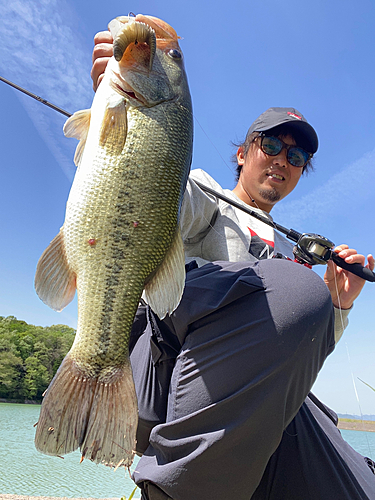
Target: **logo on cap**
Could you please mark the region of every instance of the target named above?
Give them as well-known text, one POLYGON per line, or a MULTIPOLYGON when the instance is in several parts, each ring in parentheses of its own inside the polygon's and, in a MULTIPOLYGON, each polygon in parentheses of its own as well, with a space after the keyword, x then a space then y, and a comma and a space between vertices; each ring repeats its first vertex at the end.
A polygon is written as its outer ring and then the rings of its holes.
POLYGON ((288 115, 293 116, 293 117, 298 119, 301 120, 302 120, 302 117, 297 115, 297 114, 291 112, 287 112, 288 115))

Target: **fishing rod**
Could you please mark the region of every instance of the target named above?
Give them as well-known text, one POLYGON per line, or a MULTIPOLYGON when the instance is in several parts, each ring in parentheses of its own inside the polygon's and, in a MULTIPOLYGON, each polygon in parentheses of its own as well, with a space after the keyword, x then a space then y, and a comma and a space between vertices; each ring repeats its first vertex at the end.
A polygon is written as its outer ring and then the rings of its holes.
POLYGON ((293 249, 294 256, 298 262, 311 265, 321 264, 325 264, 330 260, 340 267, 370 282, 375 282, 375 273, 358 263, 349 264, 335 252, 333 251, 334 243, 323 236, 312 233, 301 233, 293 229, 288 229, 281 225, 231 199, 194 179, 194 182, 204 191, 216 197, 241 210, 249 215, 279 231, 296 244, 293 249))
POLYGON ((69 117, 72 115, 70 114, 61 108, 36 95, 6 79, 0 76, 0 80, 14 88, 33 98, 43 104, 44 104, 66 116, 69 117))
MULTIPOLYGON (((241 210, 251 216, 279 231, 296 244, 293 249, 294 256, 298 262, 311 265, 321 264, 325 264, 330 260, 340 267, 370 282, 375 282, 375 273, 369 269, 364 267, 358 263, 348 264, 333 251, 334 243, 328 239, 320 235, 313 233, 301 233, 293 229, 288 229, 283 226, 248 208, 205 185, 195 180, 193 181, 204 191, 216 197, 241 210)), ((70 117, 70 113, 21 87, 0 76, 0 80, 7 84, 55 110, 64 115, 70 117)))

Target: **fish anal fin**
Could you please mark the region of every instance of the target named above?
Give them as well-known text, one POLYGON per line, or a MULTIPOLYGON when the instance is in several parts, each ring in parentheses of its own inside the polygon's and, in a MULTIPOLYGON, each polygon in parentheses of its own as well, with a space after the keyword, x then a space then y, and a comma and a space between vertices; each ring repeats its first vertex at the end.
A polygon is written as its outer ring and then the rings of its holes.
POLYGON ((64 125, 63 130, 66 137, 73 137, 79 140, 76 150, 74 158, 74 162, 77 167, 80 164, 85 146, 90 125, 91 115, 91 109, 86 109, 75 112, 72 116, 68 118, 64 125))
POLYGON ((180 302, 183 292, 185 284, 185 265, 184 248, 179 227, 176 232, 170 248, 163 261, 150 280, 146 284, 144 290, 144 297, 151 308, 162 320, 167 314, 171 314, 177 307, 180 302))
POLYGON ((105 110, 100 133, 99 142, 100 146, 104 147, 110 154, 120 154, 124 147, 127 134, 127 122, 126 103, 122 98, 115 106, 107 106, 105 110))
POLYGON ((68 353, 50 385, 43 400, 35 437, 35 446, 42 453, 55 456, 66 454, 80 448, 83 457, 115 468, 119 463, 126 467, 130 466, 134 458, 135 438, 137 423, 137 403, 130 365, 129 363, 114 371, 111 377, 103 380, 98 377, 87 377, 68 353))
POLYGON ((41 300, 54 310, 60 311, 71 302, 74 297, 76 289, 76 275, 70 268, 67 262, 64 244, 64 238, 61 230, 43 253, 38 262, 35 278, 35 290, 41 300))

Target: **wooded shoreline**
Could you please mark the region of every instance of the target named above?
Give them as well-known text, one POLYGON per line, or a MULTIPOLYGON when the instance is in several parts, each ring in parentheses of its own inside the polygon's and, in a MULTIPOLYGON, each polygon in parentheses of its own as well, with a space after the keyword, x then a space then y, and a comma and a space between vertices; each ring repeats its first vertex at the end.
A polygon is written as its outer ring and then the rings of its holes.
POLYGON ((0 397, 3 401, 26 402, 36 401, 40 403, 44 393, 74 341, 75 330, 65 325, 53 325, 49 327, 44 327, 32 325, 11 316, 6 317, 0 316, 0 397))

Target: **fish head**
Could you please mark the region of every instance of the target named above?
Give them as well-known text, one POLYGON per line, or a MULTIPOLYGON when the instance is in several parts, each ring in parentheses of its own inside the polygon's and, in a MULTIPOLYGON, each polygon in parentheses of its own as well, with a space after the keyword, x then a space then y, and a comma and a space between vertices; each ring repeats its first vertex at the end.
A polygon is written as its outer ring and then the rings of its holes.
POLYGON ((131 106, 138 107, 151 107, 166 101, 190 99, 182 52, 179 46, 178 37, 175 31, 169 24, 155 17, 139 14, 135 17, 125 16, 116 18, 108 25, 114 40, 114 55, 108 64, 111 86, 128 101, 131 106))

